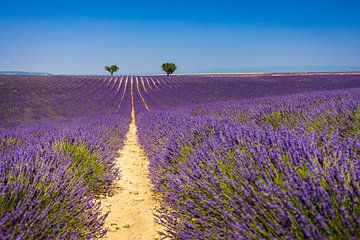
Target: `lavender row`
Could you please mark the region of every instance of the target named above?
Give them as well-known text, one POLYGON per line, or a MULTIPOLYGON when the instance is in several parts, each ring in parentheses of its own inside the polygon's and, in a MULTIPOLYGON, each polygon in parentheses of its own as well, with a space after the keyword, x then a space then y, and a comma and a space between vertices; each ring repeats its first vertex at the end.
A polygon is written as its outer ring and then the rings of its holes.
POLYGON ((159 220, 165 228, 164 235, 172 238, 191 239, 358 239, 360 235, 360 144, 359 89, 339 90, 218 103, 202 105, 183 104, 174 111, 167 111, 165 102, 159 111, 138 113, 139 137, 150 159, 150 177, 155 189, 163 198, 163 205, 159 212, 159 220))
POLYGON ((102 213, 97 196, 108 191, 120 173, 115 164, 115 158, 122 145, 130 120, 131 99, 129 93, 121 102, 121 108, 119 108, 121 96, 111 86, 108 78, 62 77, 29 77, 19 77, 12 79, 0 79, 7 84, 1 90, 3 94, 1 99, 2 113, 7 115, 0 124, 1 131, 0 138, 0 194, 0 239, 86 239, 102 237, 106 231, 103 226, 106 214, 102 213), (28 111, 32 114, 22 114, 28 111))

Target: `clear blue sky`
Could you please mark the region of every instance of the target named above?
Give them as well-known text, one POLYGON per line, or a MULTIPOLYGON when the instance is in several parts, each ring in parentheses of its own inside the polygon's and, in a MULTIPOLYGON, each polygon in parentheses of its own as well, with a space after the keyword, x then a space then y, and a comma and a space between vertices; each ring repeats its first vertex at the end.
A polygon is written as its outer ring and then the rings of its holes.
POLYGON ((75 1, 37 1, 10 1, 0 0, 0 71, 9 70, 42 71, 63 74, 104 74, 103 65, 117 63, 122 73, 149 73, 158 72, 160 64, 165 61, 174 61, 179 67, 179 72, 195 72, 214 69, 235 69, 251 67, 276 66, 351 66, 360 67, 360 1, 350 0, 302 0, 294 1, 288 0, 218 1, 206 0, 189 1, 185 0, 177 1, 130 1, 75 1))

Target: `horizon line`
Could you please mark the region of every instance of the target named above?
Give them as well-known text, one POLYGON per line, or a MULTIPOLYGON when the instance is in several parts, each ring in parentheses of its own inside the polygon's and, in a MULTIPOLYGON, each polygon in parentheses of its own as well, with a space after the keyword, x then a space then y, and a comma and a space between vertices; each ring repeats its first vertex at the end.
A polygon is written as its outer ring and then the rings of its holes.
MULTIPOLYGON (((208 76, 215 75, 264 75, 273 76, 302 75, 355 75, 360 74, 360 70, 358 71, 325 71, 319 72, 313 71, 279 72, 229 72, 197 73, 179 73, 169 75, 171 76, 182 76, 203 75, 203 76, 210 75, 208 76)), ((22 71, 0 71, 0 76, 91 76, 108 77, 131 76, 167 76, 163 73, 143 74, 120 74, 111 76, 106 74, 53 74, 42 72, 23 72, 25 74, 5 74, 1 72, 20 72, 22 71)))

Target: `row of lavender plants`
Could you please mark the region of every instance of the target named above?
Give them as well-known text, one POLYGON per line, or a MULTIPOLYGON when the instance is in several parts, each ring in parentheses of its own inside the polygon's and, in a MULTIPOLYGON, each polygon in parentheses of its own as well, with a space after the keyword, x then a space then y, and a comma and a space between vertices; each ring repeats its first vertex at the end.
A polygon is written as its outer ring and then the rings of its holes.
POLYGON ((121 174, 115 165, 115 157, 122 144, 129 125, 131 104, 130 94, 122 101, 120 111, 118 111, 121 97, 108 83, 110 79, 81 77, 0 77, 1 101, 0 154, 0 239, 86 239, 102 237, 105 233, 104 222, 107 214, 102 212, 98 196, 110 190, 113 182, 121 174))
MULTIPOLYGON (((150 159, 150 176, 155 191, 161 195, 163 200, 162 206, 158 211, 158 219, 164 227, 164 236, 181 239, 360 239, 360 88, 351 89, 336 90, 220 102, 215 103, 217 99, 205 100, 213 104, 193 104, 189 102, 172 109, 177 104, 170 98, 152 96, 154 100, 164 104, 158 110, 139 113, 137 117, 139 138, 150 159), (170 102, 166 108, 166 102, 170 102)), ((178 94, 186 96, 187 92, 178 94)))

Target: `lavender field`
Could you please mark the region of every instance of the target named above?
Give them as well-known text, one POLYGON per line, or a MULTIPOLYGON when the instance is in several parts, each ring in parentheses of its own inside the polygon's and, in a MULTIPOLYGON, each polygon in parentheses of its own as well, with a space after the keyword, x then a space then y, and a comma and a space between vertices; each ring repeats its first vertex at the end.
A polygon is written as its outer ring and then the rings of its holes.
POLYGON ((134 110, 138 138, 149 160, 149 177, 154 194, 161 200, 155 215, 156 221, 162 225, 161 236, 170 239, 360 239, 360 74, 324 74, 203 75, 153 76, 117 76, 111 77, 81 76, 0 76, 0 239, 91 239, 103 237, 108 229, 105 224, 108 214, 102 211, 100 197, 110 192, 118 178, 124 177, 124 169, 119 169, 116 164, 117 152, 123 148, 134 110))

